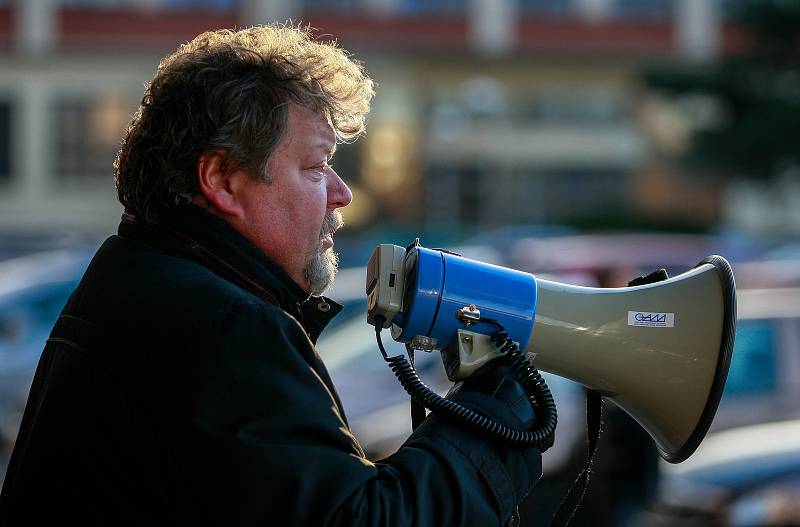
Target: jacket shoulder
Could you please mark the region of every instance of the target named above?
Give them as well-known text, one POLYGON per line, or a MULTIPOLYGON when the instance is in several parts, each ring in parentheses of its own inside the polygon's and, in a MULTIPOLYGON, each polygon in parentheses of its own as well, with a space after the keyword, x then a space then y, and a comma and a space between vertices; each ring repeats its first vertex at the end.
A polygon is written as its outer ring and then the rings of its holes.
MULTIPOLYGON (((189 321, 198 322, 231 310, 231 306, 245 304, 269 305, 255 295, 220 276, 201 264, 189 258, 167 253, 144 243, 128 238, 112 236, 97 250, 70 302, 82 311, 95 314, 101 319, 106 317, 100 311, 114 305, 117 319, 119 315, 136 319, 165 318, 176 326, 189 321)), ((277 306, 277 312, 283 312, 277 306)))

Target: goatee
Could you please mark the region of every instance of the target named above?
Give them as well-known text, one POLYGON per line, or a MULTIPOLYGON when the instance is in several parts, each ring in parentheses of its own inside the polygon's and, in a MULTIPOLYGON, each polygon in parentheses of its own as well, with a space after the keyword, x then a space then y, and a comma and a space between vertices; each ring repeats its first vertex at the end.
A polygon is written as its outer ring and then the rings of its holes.
POLYGON ((320 232, 320 242, 315 253, 309 261, 304 269, 303 273, 309 287, 309 292, 315 296, 319 296, 332 285, 338 270, 339 256, 332 248, 327 249, 323 249, 322 241, 326 236, 331 235, 344 225, 341 213, 338 209, 327 212, 323 220, 320 232))

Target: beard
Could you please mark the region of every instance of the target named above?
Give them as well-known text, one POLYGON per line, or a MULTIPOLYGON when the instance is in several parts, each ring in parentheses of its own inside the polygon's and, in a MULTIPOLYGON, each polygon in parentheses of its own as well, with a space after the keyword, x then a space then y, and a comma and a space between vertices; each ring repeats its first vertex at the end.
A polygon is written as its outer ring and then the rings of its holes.
POLYGON ((339 210, 326 211, 320 231, 320 242, 314 254, 307 263, 303 271, 306 280, 311 294, 315 296, 319 296, 332 285, 338 270, 339 256, 331 248, 323 250, 322 243, 323 238, 332 233, 344 225, 341 213, 339 210))

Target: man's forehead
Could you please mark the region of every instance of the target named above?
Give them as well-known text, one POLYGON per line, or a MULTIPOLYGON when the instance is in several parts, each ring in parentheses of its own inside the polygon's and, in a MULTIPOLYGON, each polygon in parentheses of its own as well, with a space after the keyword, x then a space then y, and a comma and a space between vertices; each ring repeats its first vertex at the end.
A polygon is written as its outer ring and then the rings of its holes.
POLYGON ((306 143, 305 147, 323 149, 327 152, 333 153, 336 148, 336 143, 337 137, 332 125, 326 116, 298 104, 291 103, 289 107, 289 114, 290 126, 296 127, 297 137, 301 142, 306 143))

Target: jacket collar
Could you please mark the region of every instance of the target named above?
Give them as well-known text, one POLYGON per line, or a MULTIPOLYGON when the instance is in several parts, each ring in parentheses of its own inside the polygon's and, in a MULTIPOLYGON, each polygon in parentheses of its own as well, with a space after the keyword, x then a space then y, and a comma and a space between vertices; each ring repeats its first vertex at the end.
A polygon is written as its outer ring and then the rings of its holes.
POLYGON ((192 258, 216 273, 268 302, 279 306, 302 324, 312 341, 316 341, 317 337, 332 318, 341 311, 342 306, 325 297, 312 297, 293 281, 283 269, 226 222, 200 207, 190 204, 176 209, 167 215, 157 224, 148 224, 129 213, 124 213, 119 229, 119 235, 134 238, 167 251, 192 258))

